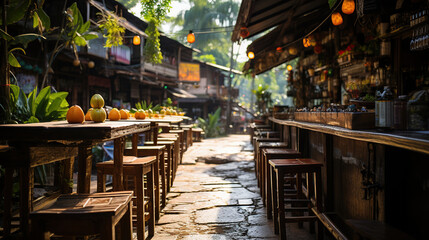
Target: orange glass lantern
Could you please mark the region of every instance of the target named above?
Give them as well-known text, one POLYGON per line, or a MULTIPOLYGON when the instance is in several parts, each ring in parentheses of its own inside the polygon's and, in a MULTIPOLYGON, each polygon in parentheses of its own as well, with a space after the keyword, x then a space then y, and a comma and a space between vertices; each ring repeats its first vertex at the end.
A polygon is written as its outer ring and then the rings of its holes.
POLYGON ((254 59, 255 56, 253 52, 251 51, 249 52, 248 53, 248 58, 250 59, 254 59))
POLYGON ((249 32, 247 28, 245 27, 241 27, 240 30, 240 35, 243 39, 249 36, 250 33, 249 32))
POLYGON ((287 70, 290 71, 293 69, 292 65, 287 65, 287 70))
POLYGON ((288 53, 291 55, 297 55, 298 51, 295 47, 291 47, 288 49, 288 53))
POLYGON ((133 45, 140 45, 141 41, 140 42, 140 37, 138 36, 134 36, 133 39, 133 45))
POLYGON ((355 4, 354 0, 344 0, 342 6, 342 11, 344 14, 348 14, 348 15, 353 13, 355 9, 355 4))
POLYGON ((193 32, 191 31, 193 30, 190 30, 188 36, 187 34, 187 39, 188 43, 192 43, 191 44, 195 42, 195 36, 193 32))
POLYGON ((306 48, 310 46, 310 42, 309 38, 304 37, 303 40, 303 44, 305 48, 306 46, 306 48))
POLYGON ((337 26, 342 24, 343 23, 343 19, 340 13, 338 12, 336 12, 332 14, 331 17, 331 18, 333 25, 337 26))
POLYGON ((283 51, 282 47, 277 47, 276 50, 278 53, 282 53, 283 51))

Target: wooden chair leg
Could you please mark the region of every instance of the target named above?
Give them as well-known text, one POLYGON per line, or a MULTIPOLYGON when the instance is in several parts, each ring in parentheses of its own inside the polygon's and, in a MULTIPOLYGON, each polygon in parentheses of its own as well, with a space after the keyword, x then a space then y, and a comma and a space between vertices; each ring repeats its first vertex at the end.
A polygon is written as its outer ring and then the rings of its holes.
POLYGON ((20 170, 20 224, 21 230, 23 234, 24 239, 29 239, 29 214, 32 210, 32 206, 34 182, 34 168, 32 168, 28 167, 22 167, 20 170))
POLYGON ((103 171, 97 171, 97 192, 106 192, 106 176, 101 172, 103 171))
POLYGON ((12 201, 13 181, 13 177, 14 169, 12 168, 6 168, 5 171, 4 193, 4 204, 3 225, 3 237, 7 237, 10 235, 11 229, 12 213, 11 215, 12 205, 12 201))
POLYGON ((135 190, 136 188, 137 210, 137 239, 140 240, 144 240, 145 238, 145 221, 144 217, 145 213, 144 206, 144 189, 143 176, 143 172, 136 177, 135 190))
POLYGON ((275 234, 277 234, 279 233, 278 212, 278 207, 277 186, 277 175, 275 169, 270 165, 271 180, 271 184, 272 188, 271 187, 272 192, 271 192, 273 208, 274 230, 275 234))
POLYGON ((155 234, 155 213, 154 194, 154 175, 155 168, 154 170, 154 165, 152 165, 152 169, 147 175, 147 196, 148 196, 150 200, 149 203, 148 210, 150 217, 149 222, 148 220, 149 227, 149 231, 148 238, 152 238, 155 234))

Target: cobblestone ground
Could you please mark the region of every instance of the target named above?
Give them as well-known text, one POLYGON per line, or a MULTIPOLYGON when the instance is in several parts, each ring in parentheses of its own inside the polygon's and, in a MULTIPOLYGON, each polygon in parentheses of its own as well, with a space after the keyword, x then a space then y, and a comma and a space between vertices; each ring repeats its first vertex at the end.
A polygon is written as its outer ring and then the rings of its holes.
MULTIPOLYGON (((154 240, 168 240, 172 239, 199 240, 248 239, 278 239, 273 230, 273 222, 266 219, 266 210, 263 206, 254 172, 253 154, 248 135, 231 135, 227 137, 212 139, 206 139, 199 143, 195 143, 184 155, 183 164, 179 166, 174 184, 168 196, 168 203, 163 211, 163 215, 157 223, 154 240)), ((288 226, 288 239, 297 239, 301 240, 314 239, 314 235, 310 235, 306 230, 288 226)))

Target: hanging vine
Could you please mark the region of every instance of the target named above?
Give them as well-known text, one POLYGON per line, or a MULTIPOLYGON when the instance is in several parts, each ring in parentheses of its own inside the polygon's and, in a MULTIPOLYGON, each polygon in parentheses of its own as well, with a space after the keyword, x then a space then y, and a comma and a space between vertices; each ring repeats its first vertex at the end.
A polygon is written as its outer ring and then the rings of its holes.
POLYGON ((149 36, 146 43, 144 51, 145 57, 146 55, 145 61, 152 63, 157 64, 161 63, 163 58, 160 48, 160 42, 159 38, 160 34, 158 30, 161 24, 165 19, 166 14, 168 13, 171 7, 171 0, 141 0, 142 8, 141 15, 147 20, 149 24, 145 32, 149 36))

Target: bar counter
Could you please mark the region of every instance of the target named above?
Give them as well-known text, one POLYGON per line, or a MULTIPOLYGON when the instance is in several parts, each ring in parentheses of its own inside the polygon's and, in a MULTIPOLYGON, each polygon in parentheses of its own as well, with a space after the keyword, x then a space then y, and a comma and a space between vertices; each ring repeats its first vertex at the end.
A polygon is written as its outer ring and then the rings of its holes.
POLYGON ((332 126, 324 124, 294 121, 292 120, 280 120, 282 119, 269 118, 269 120, 277 124, 282 125, 291 126, 332 135, 355 140, 375 143, 402 148, 426 154, 429 154, 429 131, 390 131, 382 132, 375 130, 352 130, 340 127, 332 126))
POLYGON ((365 231, 362 226, 372 227, 374 222, 385 224, 409 235, 416 239, 426 239, 429 234, 429 166, 429 131, 394 131, 380 132, 375 129, 367 130, 352 130, 340 127, 322 124, 269 118, 272 129, 281 133, 281 141, 285 142, 289 148, 299 151, 304 158, 311 158, 323 164, 322 171, 322 188, 323 212, 338 226, 345 226, 345 231, 365 231), (357 220, 360 226, 353 225, 357 220))

